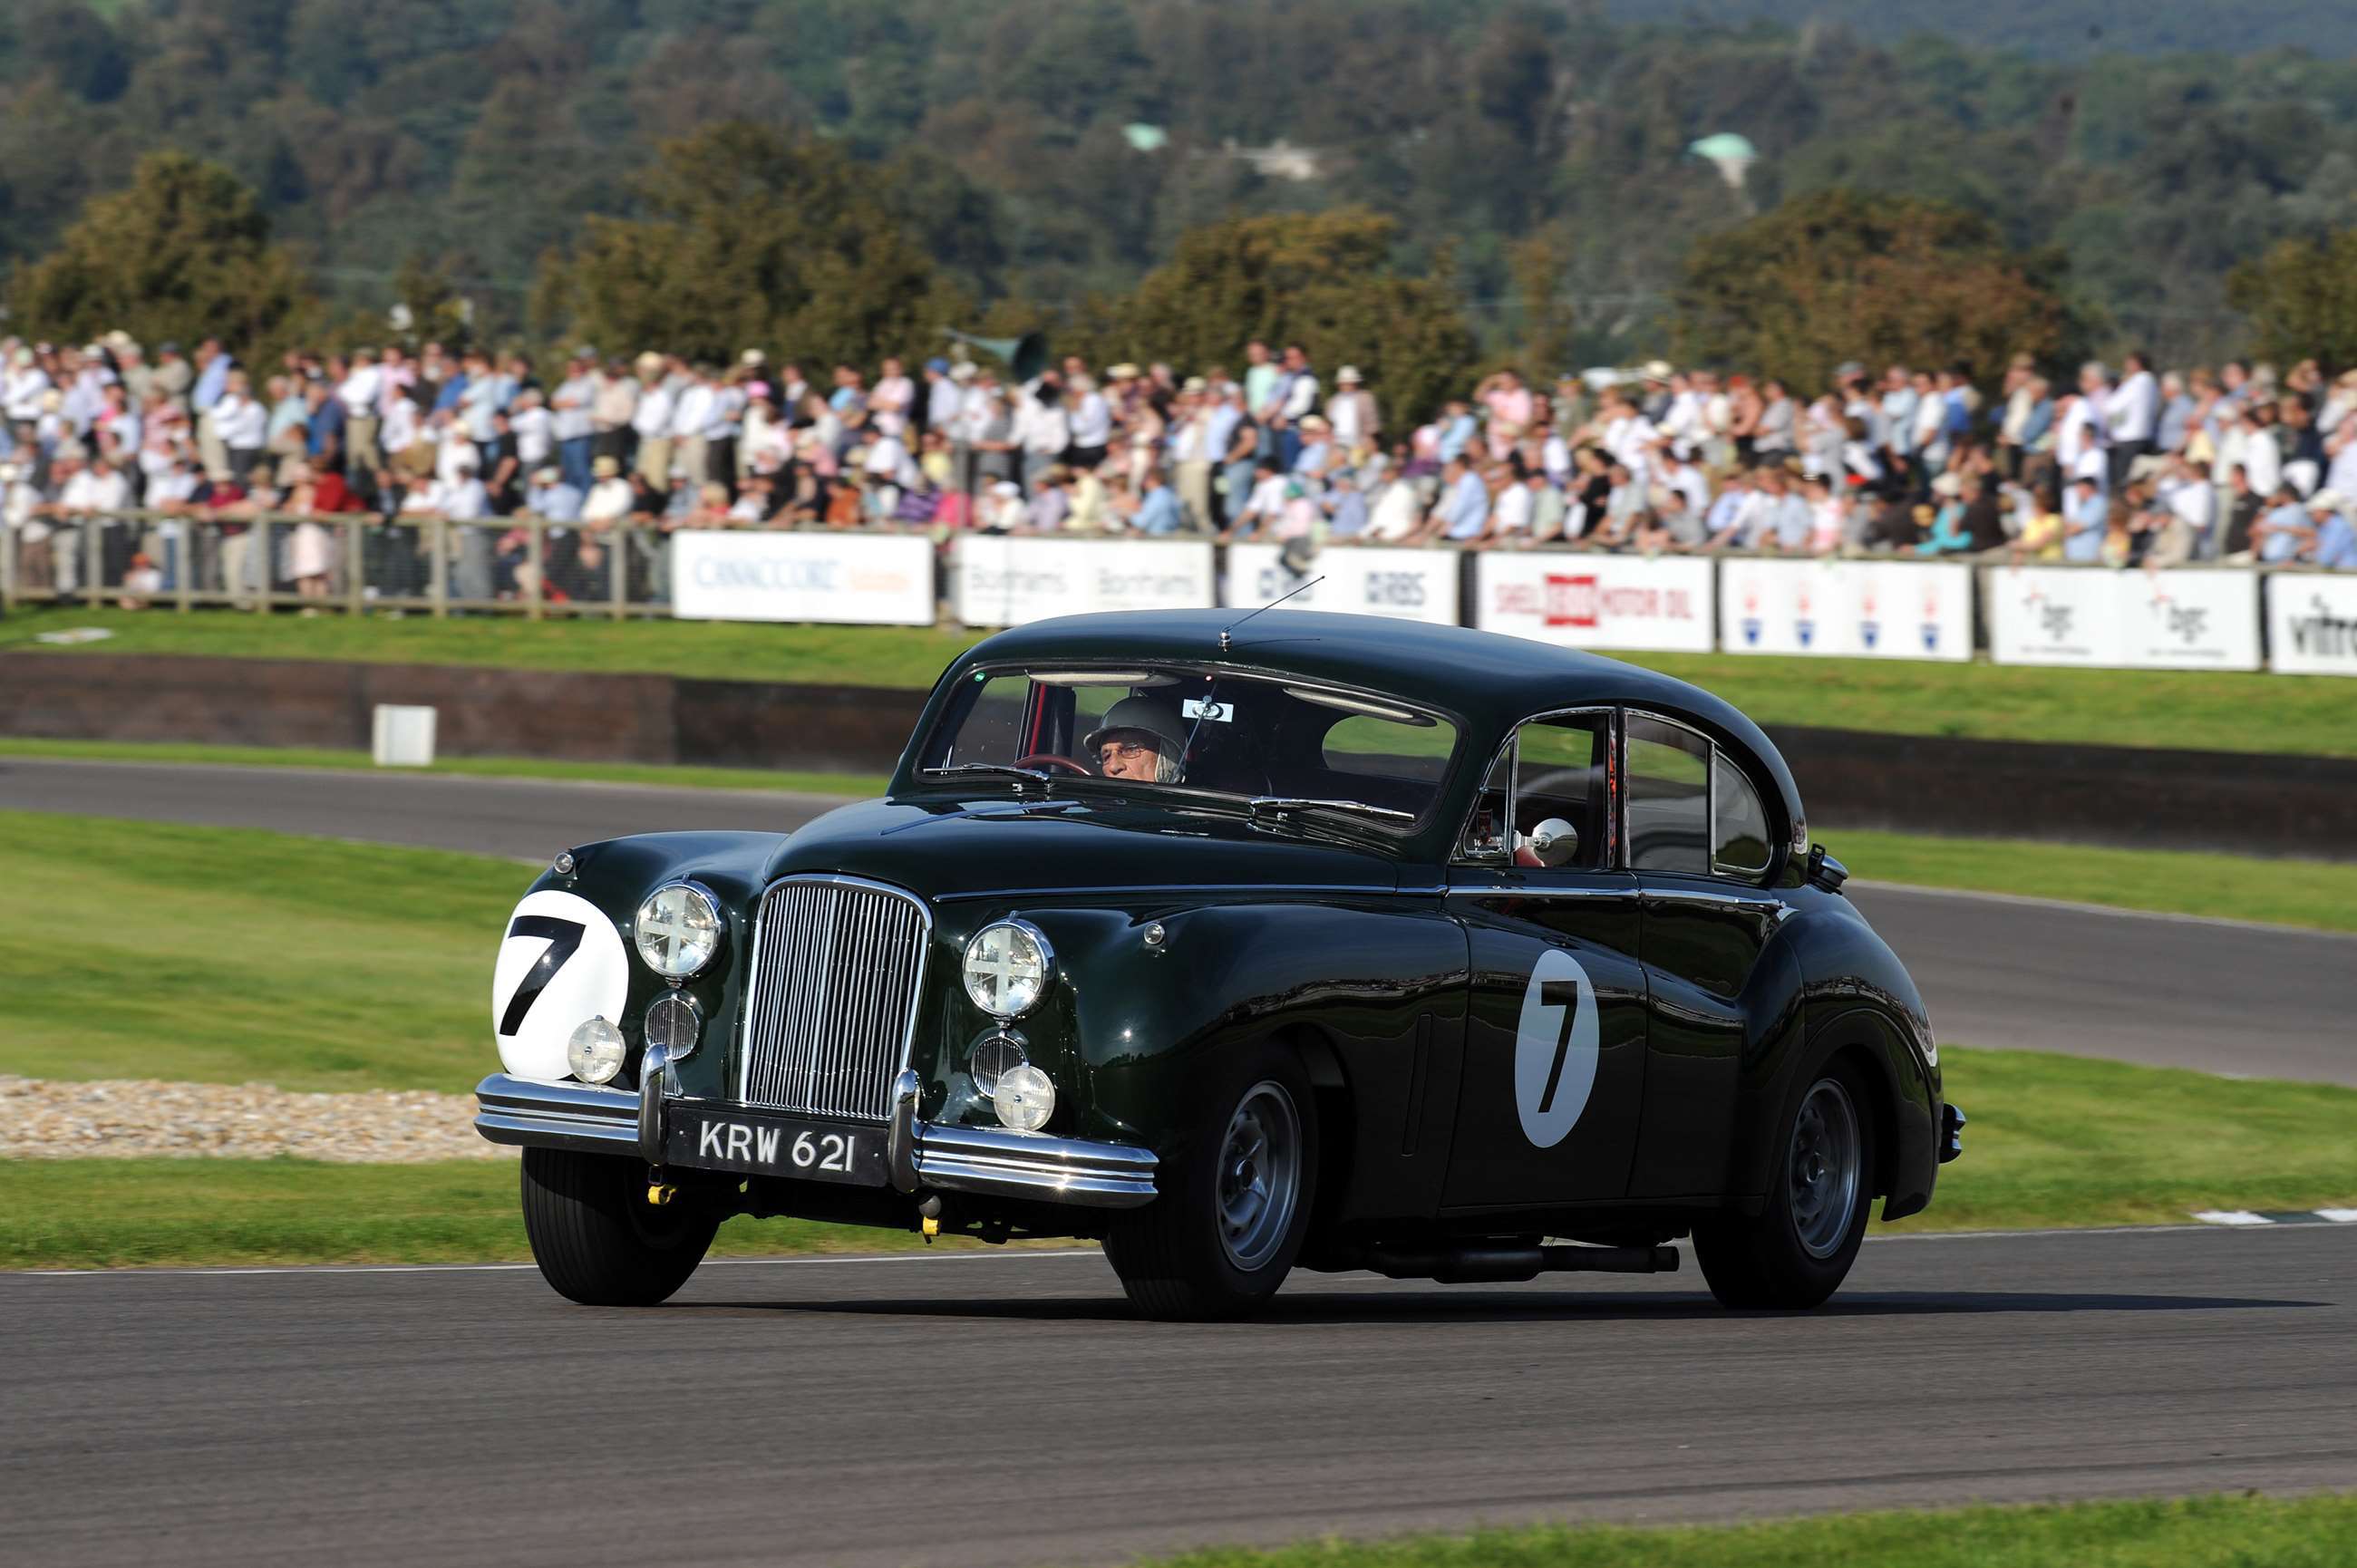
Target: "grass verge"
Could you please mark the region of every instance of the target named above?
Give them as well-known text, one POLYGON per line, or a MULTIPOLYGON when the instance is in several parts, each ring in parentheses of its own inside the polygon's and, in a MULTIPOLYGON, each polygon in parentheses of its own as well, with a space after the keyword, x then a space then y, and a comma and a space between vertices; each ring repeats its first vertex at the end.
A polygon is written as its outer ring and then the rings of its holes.
MULTIPOLYGON (((889 781, 888 776, 668 765, 568 761, 524 757, 444 757, 429 768, 387 770, 433 776, 528 779, 651 786, 658 788, 765 790, 865 797, 882 793, 889 781)), ((263 767, 372 772, 379 771, 370 753, 353 750, 164 743, 65 740, 0 736, 0 757, 68 760, 263 767)))
POLYGON ((1738 1525, 1664 1527, 1549 1526, 1456 1536, 1430 1535, 1365 1543, 1329 1541, 1268 1551, 1216 1550, 1157 1560, 1140 1568, 2337 1568, 2357 1558, 2357 1496, 2282 1498, 2245 1494, 2162 1501, 2120 1501, 1835 1515, 1738 1525))
MULTIPOLYGON (((2357 757, 2352 689, 2332 678, 2201 671, 2102 671, 1886 660, 1638 653, 1631 660, 1707 686, 1765 725, 1816 725, 1896 733, 2254 752, 2357 757)), ((0 623, 0 649, 37 649, 39 632, 80 627, 104 628, 113 636, 65 651, 180 654, 487 665, 512 668, 663 672, 765 681, 925 688, 980 633, 931 628, 794 626, 720 622, 564 620, 299 618, 221 611, 195 614, 33 607, 0 623)))
MULTIPOLYGON (((2297 1208, 2357 1203, 2357 1090, 2252 1080, 2021 1052, 1953 1049, 1944 1053, 1948 1094, 1972 1114, 1965 1158, 1943 1168, 1932 1210, 1893 1228, 1910 1231, 2179 1221, 2207 1208, 2297 1208)), ((0 1267, 74 1267, 175 1263, 490 1261, 525 1257, 511 1163, 462 1162, 403 1166, 199 1159, 73 1160, 0 1162, 0 1267)), ((899 1233, 778 1220, 736 1219, 722 1230, 722 1251, 739 1254, 876 1249, 913 1244, 899 1233)))
MULTIPOLYGON (((49 1268, 288 1263, 418 1263, 521 1260, 529 1256, 520 1216, 518 1162, 504 1159, 397 1165, 341 1165, 294 1160, 155 1159, 15 1160, 0 1163, 0 1268, 49 1268)), ((922 1244, 913 1234, 791 1219, 737 1219, 723 1224, 714 1256, 896 1250, 922 1244)))

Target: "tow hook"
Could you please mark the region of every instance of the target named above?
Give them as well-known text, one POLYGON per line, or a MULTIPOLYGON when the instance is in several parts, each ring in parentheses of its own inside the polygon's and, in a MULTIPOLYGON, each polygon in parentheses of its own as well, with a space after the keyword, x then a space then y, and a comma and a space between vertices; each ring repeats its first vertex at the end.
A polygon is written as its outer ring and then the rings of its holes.
POLYGON ((662 1207, 669 1205, 678 1194, 678 1187, 667 1179, 665 1172, 660 1167, 651 1167, 649 1172, 645 1200, 651 1207, 662 1207))

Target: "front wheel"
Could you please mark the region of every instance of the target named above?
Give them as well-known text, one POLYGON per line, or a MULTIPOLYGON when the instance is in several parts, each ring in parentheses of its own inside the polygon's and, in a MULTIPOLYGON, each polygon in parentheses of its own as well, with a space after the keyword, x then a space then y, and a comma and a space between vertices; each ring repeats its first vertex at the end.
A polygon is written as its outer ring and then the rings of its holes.
POLYGON ((1837 1067, 1815 1074, 1785 1115, 1782 1145, 1784 1152, 1763 1210, 1758 1217, 1728 1215, 1695 1225, 1693 1237, 1697 1262, 1713 1294, 1723 1305, 1740 1308, 1806 1309, 1819 1305, 1837 1290, 1855 1261, 1871 1208, 1874 1125, 1857 1080, 1837 1067))
POLYGON ((1164 1165, 1171 1179, 1150 1207, 1124 1218, 1106 1240, 1105 1251, 1132 1303, 1149 1318, 1187 1320, 1241 1316, 1259 1307, 1278 1290, 1298 1257, 1308 1225, 1318 1165, 1318 1136, 1315 1101, 1305 1073, 1290 1053, 1269 1050, 1231 1077, 1232 1090, 1212 1101, 1222 1109, 1164 1165))
POLYGON ((522 1185, 523 1219, 533 1257, 548 1283, 565 1297, 587 1305, 648 1306, 665 1301, 685 1283, 704 1258, 720 1219, 713 1208, 683 1192, 661 1207, 647 1202, 646 1166, 632 1159, 535 1147, 523 1150, 522 1185))

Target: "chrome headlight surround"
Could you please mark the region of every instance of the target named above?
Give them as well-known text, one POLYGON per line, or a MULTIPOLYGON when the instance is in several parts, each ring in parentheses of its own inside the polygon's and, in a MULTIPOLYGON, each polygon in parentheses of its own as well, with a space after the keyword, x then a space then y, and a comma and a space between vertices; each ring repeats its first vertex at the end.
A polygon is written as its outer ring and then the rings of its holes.
POLYGON ((726 934, 716 897, 701 884, 683 878, 658 886, 640 904, 632 920, 633 945, 642 963, 674 984, 702 971, 717 953, 726 934))
POLYGON ((964 949, 961 973, 968 997, 978 1009, 1001 1020, 1019 1016, 1037 1005, 1053 982, 1055 967, 1053 950, 1044 934, 1029 922, 1017 918, 993 921, 974 932, 964 949))

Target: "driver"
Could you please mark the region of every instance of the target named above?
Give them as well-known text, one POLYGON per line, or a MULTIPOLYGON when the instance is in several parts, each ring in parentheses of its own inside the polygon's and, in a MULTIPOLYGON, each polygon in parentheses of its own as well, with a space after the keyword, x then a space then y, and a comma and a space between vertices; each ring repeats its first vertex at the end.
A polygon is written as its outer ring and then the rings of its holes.
POLYGON ((1097 761, 1103 777, 1161 783, 1176 783, 1181 780, 1181 758, 1187 744, 1187 734, 1175 715, 1160 703, 1135 694, 1114 703, 1098 727, 1083 738, 1084 747, 1097 761))

